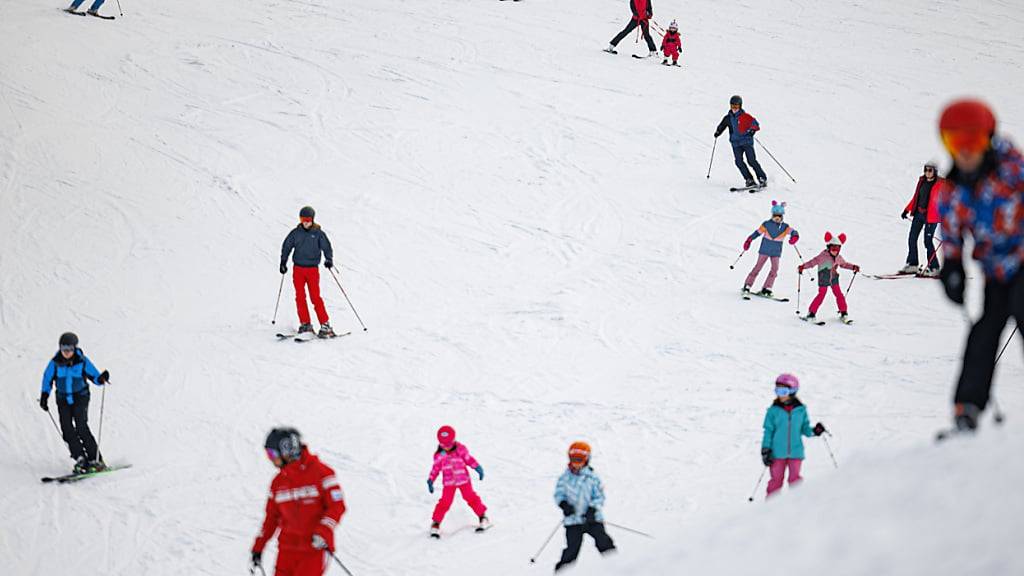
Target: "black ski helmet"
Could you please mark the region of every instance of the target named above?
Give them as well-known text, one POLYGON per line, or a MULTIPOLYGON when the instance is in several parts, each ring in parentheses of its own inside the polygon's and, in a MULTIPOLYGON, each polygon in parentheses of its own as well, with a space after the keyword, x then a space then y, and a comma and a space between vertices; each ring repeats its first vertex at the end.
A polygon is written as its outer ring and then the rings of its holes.
POLYGON ((267 436, 264 446, 266 449, 276 451, 285 462, 290 462, 296 460, 300 457, 303 446, 299 432, 293 428, 274 428, 267 436))
POLYGON ((71 332, 66 332, 61 335, 59 339, 59 346, 63 347, 68 346, 78 348, 79 340, 76 334, 71 332))
POLYGON ((301 208, 299 215, 300 218, 306 218, 315 219, 315 210, 310 206, 305 206, 301 208))
POLYGON ((738 95, 733 95, 730 99, 730 105, 738 105, 742 107, 743 103, 742 97, 738 95))

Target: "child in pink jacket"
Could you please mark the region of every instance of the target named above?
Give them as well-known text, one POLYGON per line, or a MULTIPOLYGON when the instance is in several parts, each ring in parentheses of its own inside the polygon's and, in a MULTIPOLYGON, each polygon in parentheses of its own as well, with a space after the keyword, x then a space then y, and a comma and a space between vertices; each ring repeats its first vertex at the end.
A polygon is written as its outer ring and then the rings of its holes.
POLYGON ((434 456, 434 462, 427 483, 429 492, 434 493, 434 482, 439 474, 442 474, 443 484, 442 495, 433 512, 430 536, 436 538, 440 537, 440 524, 453 502, 456 490, 461 491, 462 497, 479 517, 478 531, 486 530, 491 525, 486 515, 486 507, 474 490, 467 468, 474 468, 482 482, 484 475, 483 468, 473 457, 464 445, 455 441, 455 430, 450 426, 441 426, 437 433, 438 447, 434 456))
POLYGON ((861 270, 859 266, 848 262, 839 255, 842 246, 848 237, 841 233, 836 238, 829 232, 825 233, 826 249, 817 256, 798 267, 798 271, 802 274, 804 269, 818 266, 818 293, 810 305, 808 315, 803 318, 813 322, 816 318, 816 312, 825 299, 828 290, 831 289, 836 299, 841 318, 846 323, 848 312, 846 300, 839 284, 838 268, 845 268, 857 272, 861 270))

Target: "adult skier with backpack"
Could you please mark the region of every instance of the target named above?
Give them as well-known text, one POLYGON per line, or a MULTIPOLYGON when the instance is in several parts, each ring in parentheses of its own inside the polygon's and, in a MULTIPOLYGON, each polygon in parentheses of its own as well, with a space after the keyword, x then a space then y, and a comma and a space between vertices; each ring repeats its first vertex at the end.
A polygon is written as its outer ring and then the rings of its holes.
POLYGON ((1007 140, 996 135, 996 118, 988 105, 976 100, 959 100, 950 105, 942 112, 939 128, 943 142, 955 165, 946 177, 953 187, 941 196, 939 206, 943 236, 944 261, 940 275, 947 297, 959 306, 964 304, 965 280, 962 250, 965 236, 972 236, 974 244, 972 255, 981 265, 985 276, 983 313, 971 329, 963 356, 963 363, 954 399, 954 422, 958 430, 974 430, 989 400, 997 350, 1007 321, 1011 316, 1015 318, 1018 330, 1024 332, 1024 192, 1024 155, 1007 140))
POLYGON ((293 428, 274 428, 267 436, 264 446, 268 459, 280 470, 272 481, 266 505, 264 522, 251 550, 251 568, 262 568, 262 553, 267 543, 278 533, 278 551, 275 574, 291 576, 321 576, 326 570, 330 556, 334 551, 334 531, 346 511, 343 491, 333 470, 308 451, 298 431, 293 428))
POLYGON ((568 453, 569 460, 568 467, 559 478, 554 495, 554 500, 564 514, 563 524, 565 528, 567 545, 555 567, 556 572, 575 562, 580 551, 584 534, 589 534, 594 540, 598 551, 603 554, 616 550, 612 540, 605 531, 602 509, 605 499, 603 487, 600 479, 590 466, 591 448, 586 442, 573 442, 570 447, 568 453))
POLYGON ((649 21, 653 16, 653 8, 650 0, 629 0, 632 16, 631 20, 621 32, 612 39, 609 46, 605 51, 612 54, 617 54, 617 44, 639 26, 645 41, 649 50, 649 56, 653 57, 657 55, 657 51, 656 46, 650 33, 649 21))
POLYGON ((88 381, 93 381, 96 385, 103 386, 109 382, 110 375, 107 370, 100 372, 79 348, 79 340, 76 334, 68 332, 59 337, 59 349, 47 365, 42 378, 42 386, 39 404, 42 410, 49 411, 48 400, 52 389, 56 397, 62 436, 69 449, 71 458, 76 461, 72 472, 79 474, 101 471, 106 468, 98 449, 98 445, 88 426, 88 412, 90 397, 88 381))
POLYGON ((319 277, 319 266, 322 252, 324 259, 324 266, 329 270, 333 268, 333 250, 327 235, 315 221, 315 210, 307 205, 299 211, 300 222, 287 236, 282 245, 279 270, 281 274, 287 274, 287 259, 291 253, 294 265, 293 276, 296 306, 300 324, 298 334, 314 332, 306 300, 307 289, 320 325, 318 336, 322 338, 334 337, 335 333, 329 323, 329 317, 320 294, 319 277))
POLYGON ((924 165, 922 176, 919 179, 913 196, 900 216, 905 220, 912 214, 912 222, 908 239, 908 254, 905 267, 899 272, 903 274, 915 274, 920 272, 922 276, 938 277, 940 264, 936 257, 933 239, 935 231, 940 221, 938 209, 938 200, 946 181, 937 176, 937 167, 935 163, 929 162, 924 165), (917 243, 923 229, 924 239, 928 260, 925 267, 919 267, 917 243))
POLYGON ((754 134, 760 130, 758 121, 744 110, 742 97, 734 94, 730 99, 730 109, 717 127, 714 134, 716 140, 727 128, 729 132, 729 139, 733 150, 735 163, 745 181, 745 189, 753 190, 759 188, 764 189, 767 185, 767 176, 757 160, 754 145, 754 134), (757 177, 756 183, 746 164, 750 165, 757 177))

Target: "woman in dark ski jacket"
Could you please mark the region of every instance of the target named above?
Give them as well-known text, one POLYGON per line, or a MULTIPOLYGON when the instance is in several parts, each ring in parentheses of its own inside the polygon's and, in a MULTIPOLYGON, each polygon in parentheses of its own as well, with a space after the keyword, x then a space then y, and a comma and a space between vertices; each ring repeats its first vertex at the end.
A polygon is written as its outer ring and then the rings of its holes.
POLYGON ((297 311, 300 320, 299 333, 313 332, 305 293, 308 286, 309 297, 313 304, 320 326, 319 336, 325 338, 334 336, 334 332, 329 323, 329 318, 320 294, 319 281, 319 266, 322 252, 325 267, 330 270, 333 266, 333 249, 325 232, 314 222, 315 210, 307 205, 300 210, 300 222, 288 235, 282 245, 280 264, 280 274, 287 274, 287 260, 290 253, 294 264, 293 281, 297 311))

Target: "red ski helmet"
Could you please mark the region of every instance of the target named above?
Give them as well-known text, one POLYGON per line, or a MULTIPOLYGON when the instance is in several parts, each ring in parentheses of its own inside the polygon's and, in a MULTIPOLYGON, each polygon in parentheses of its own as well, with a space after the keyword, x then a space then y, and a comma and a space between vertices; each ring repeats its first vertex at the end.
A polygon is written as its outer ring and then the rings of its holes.
POLYGON ((437 434, 437 439, 440 446, 445 449, 450 449, 455 443, 456 433, 453 427, 445 425, 438 429, 437 434))
POLYGON ((987 104, 979 100, 973 99, 963 99, 954 102, 947 106, 942 113, 939 123, 939 130, 944 144, 948 151, 952 154, 962 151, 969 152, 977 152, 987 149, 996 128, 996 119, 992 111, 987 104))

